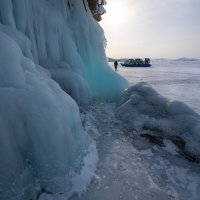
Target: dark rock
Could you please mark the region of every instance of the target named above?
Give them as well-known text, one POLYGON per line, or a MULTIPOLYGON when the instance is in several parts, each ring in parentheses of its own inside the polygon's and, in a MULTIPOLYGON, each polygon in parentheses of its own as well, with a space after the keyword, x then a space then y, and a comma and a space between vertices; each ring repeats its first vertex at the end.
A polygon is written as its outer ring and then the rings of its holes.
POLYGON ((185 141, 181 138, 178 136, 173 136, 169 138, 181 151, 184 151, 185 149, 185 141))
POLYGON ((161 136, 149 135, 151 134, 146 133, 144 134, 140 134, 141 137, 145 137, 147 139, 151 142, 156 144, 162 147, 165 146, 163 141, 163 137, 161 136))
MULTIPOLYGON (((101 6, 106 4, 106 1, 104 0, 98 1, 100 0, 87 0, 88 2, 89 7, 92 13, 95 20, 99 22, 103 19, 102 18, 101 15, 105 13, 99 13, 98 8, 100 6, 101 4, 101 6)), ((85 2, 84 5, 87 12, 87 10, 85 4, 85 2)), ((82 1, 84 2, 84 0, 82 1)))
POLYGON ((191 162, 194 162, 199 164, 200 162, 200 158, 197 156, 189 152, 180 152, 181 155, 185 158, 191 162))

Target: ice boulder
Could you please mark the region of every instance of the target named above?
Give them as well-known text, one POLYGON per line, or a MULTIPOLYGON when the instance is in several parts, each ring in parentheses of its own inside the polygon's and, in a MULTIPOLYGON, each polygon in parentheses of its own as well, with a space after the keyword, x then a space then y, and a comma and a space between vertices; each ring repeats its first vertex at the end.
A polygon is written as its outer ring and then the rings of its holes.
POLYGON ((154 132, 154 134, 160 135, 167 138, 174 137, 178 137, 185 142, 185 150, 194 154, 200 156, 200 151, 199 147, 200 143, 200 116, 191 109, 185 104, 181 102, 177 101, 171 101, 165 98, 155 91, 151 86, 144 82, 141 82, 137 84, 130 87, 122 93, 117 102, 116 116, 121 119, 132 128, 137 132, 140 133, 144 130, 150 130, 154 132))

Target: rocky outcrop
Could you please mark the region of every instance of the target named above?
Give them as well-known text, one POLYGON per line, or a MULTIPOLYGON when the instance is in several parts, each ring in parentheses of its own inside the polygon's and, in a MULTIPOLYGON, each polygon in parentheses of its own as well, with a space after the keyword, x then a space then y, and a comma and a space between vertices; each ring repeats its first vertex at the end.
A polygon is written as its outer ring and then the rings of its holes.
POLYGON ((88 2, 89 7, 93 15, 93 16, 98 22, 102 20, 101 14, 102 15, 106 12, 103 6, 107 3, 106 2, 105 0, 87 0, 88 2))

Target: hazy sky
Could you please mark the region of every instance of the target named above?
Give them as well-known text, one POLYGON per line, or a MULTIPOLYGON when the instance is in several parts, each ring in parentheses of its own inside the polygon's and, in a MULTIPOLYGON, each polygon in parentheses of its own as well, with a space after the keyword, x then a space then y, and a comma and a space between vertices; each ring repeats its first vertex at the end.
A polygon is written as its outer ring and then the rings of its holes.
POLYGON ((100 23, 104 30, 107 41, 107 49, 106 47, 107 56, 115 58, 124 57, 148 57, 159 58, 163 57, 168 58, 189 57, 200 58, 200 0, 107 0, 107 4, 105 7, 107 13, 101 17, 104 19, 100 23))

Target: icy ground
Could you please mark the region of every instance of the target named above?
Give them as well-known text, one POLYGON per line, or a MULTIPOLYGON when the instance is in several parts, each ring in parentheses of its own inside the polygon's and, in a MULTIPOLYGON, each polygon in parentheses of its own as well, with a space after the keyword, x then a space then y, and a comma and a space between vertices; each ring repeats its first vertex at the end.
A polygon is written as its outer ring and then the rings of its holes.
MULTIPOLYGON (((152 67, 148 68, 130 68, 118 67, 118 73, 127 78, 130 84, 134 84, 138 82, 147 82, 163 96, 168 98, 172 100, 178 100, 183 102, 190 106, 192 109, 200 114, 200 100, 199 102, 200 96, 200 59, 189 59, 183 58, 178 60, 160 59, 155 59, 151 61, 152 67)), ((110 66, 114 69, 113 64, 110 62, 110 66)))
POLYGON ((85 200, 147 200, 151 199, 156 200, 173 199, 182 200, 187 199, 198 200, 200 196, 200 170, 199 165, 186 160, 179 155, 175 146, 169 141, 165 141, 165 147, 160 147, 151 143, 143 138, 133 134, 130 129, 121 122, 115 118, 115 104, 96 102, 88 112, 82 113, 82 119, 85 129, 96 141, 99 154, 99 165, 93 180, 86 192, 79 197, 75 193, 69 200, 77 200, 75 199, 85 200))
MULTIPOLYGON (((89 133, 96 142, 99 155, 99 163, 95 174, 91 173, 94 177, 91 183, 85 192, 80 195, 75 193, 69 200, 161 200, 174 200, 200 200, 200 165, 195 163, 190 162, 181 156, 178 152, 177 147, 168 140, 164 141, 166 147, 160 147, 137 135, 128 127, 115 117, 115 103, 96 102, 91 106, 89 110, 81 113, 81 116, 85 131, 89 133)), ((200 90, 198 89, 200 84, 200 61, 181 61, 155 60, 151 68, 125 68, 119 67, 118 72, 127 78, 132 85, 143 80, 150 84, 160 93, 164 96, 174 100, 180 100, 186 103, 200 114, 200 90)), ((64 196, 54 198, 49 195, 39 200, 67 200, 64 196)))

